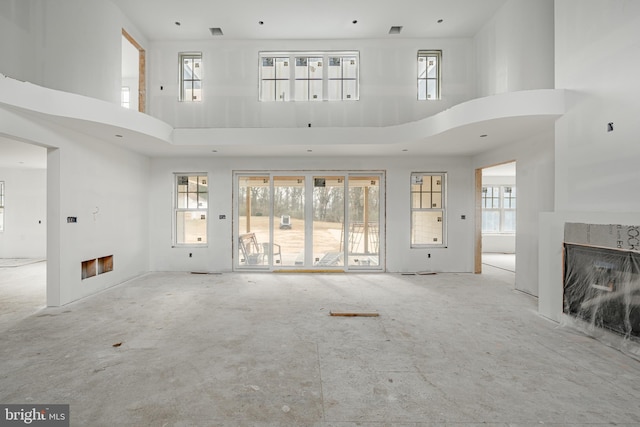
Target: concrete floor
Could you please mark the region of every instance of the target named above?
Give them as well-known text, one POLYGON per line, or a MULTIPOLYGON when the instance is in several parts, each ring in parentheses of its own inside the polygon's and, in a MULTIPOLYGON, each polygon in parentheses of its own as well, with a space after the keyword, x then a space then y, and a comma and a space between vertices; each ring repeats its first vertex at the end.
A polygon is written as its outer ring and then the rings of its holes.
MULTIPOLYGON (((311 426, 323 427, 388 426, 423 426, 640 425, 640 363, 593 340, 537 316, 535 298, 513 290, 513 273, 487 267, 484 275, 448 274, 407 276, 394 274, 244 274, 200 275, 177 273, 150 274, 67 306, 0 318, 0 403, 70 403, 72 426, 311 426), (342 318, 328 316, 331 310, 380 312, 377 318, 342 318)), ((0 270, 0 288, 5 292, 7 270, 0 270)), ((18 302, 2 300, 3 306, 18 302)))
POLYGON ((482 253, 482 261, 483 267, 486 265, 492 267, 498 268, 504 270, 515 273, 516 261, 516 254, 496 253, 482 253))

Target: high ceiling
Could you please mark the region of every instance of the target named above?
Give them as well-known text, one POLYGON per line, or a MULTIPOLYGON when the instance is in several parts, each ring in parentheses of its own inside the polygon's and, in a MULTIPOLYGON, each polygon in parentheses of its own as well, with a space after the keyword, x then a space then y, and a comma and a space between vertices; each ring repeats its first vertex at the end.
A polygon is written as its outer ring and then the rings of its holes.
MULTIPOLYGON (((245 0, 232 2, 216 0, 112 0, 149 41, 178 40, 299 39, 365 39, 473 37, 507 0, 327 0, 312 3, 308 0, 245 0), (221 28, 225 35, 213 37, 209 30, 213 27, 221 28), (389 34, 390 26, 403 26, 400 35, 389 34)), ((353 155, 364 152, 371 156, 460 155, 473 155, 553 128, 555 116, 537 116, 507 117, 496 120, 488 120, 452 128, 445 132, 425 139, 398 142, 394 144, 289 145, 275 146, 232 144, 194 146, 161 144, 147 137, 103 124, 52 117, 40 118, 53 121, 83 133, 98 136, 150 156, 190 155, 215 157, 256 155, 269 156, 320 156, 353 155), (114 138, 114 134, 123 134, 125 138, 114 138)), ((0 138, 1 167, 42 167, 46 162, 46 150, 15 141, 0 138)))
POLYGON ((488 21, 505 2, 505 0, 327 0, 320 1, 300 0, 224 0, 112 0, 131 21, 149 40, 250 39, 372 39, 395 37, 421 38, 456 37, 471 37, 488 21), (390 26, 403 26, 400 35, 389 35, 390 26), (221 28, 223 36, 212 36, 209 28, 221 28))

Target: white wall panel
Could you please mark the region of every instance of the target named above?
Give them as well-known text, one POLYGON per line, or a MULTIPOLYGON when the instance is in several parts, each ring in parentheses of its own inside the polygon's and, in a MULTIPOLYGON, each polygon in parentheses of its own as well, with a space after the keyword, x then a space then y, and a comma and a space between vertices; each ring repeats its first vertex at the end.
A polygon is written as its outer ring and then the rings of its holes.
POLYGON ((514 91, 536 89, 554 88, 553 64, 554 56, 554 35, 553 0, 508 0, 496 14, 475 36, 476 73, 477 88, 479 97, 514 91))
POLYGON ((46 258, 46 169, 6 169, 0 168, 0 180, 5 182, 5 198, 4 231, 0 233, 0 258, 46 258))

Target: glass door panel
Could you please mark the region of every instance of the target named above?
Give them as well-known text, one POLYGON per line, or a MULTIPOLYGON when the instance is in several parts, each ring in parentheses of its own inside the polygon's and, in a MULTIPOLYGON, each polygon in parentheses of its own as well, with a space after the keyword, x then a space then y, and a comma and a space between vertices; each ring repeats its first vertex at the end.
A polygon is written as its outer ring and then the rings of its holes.
POLYGON ((271 196, 270 179, 268 175, 256 176, 238 176, 238 228, 237 232, 238 240, 237 244, 238 250, 238 265, 242 267, 257 268, 268 268, 270 261, 269 249, 271 246, 270 239, 271 196))
POLYGON ((347 249, 348 265, 355 267, 376 267, 380 265, 380 176, 349 176, 348 210, 349 214, 347 249))
POLYGON ((345 266, 344 247, 344 206, 345 180, 344 176, 313 176, 313 183, 313 267, 341 267, 345 266))
POLYGON ((271 251, 273 255, 272 266, 277 267, 282 266, 289 267, 293 266, 304 267, 305 231, 305 176, 276 176, 273 178, 274 186, 273 209, 273 243, 271 251))

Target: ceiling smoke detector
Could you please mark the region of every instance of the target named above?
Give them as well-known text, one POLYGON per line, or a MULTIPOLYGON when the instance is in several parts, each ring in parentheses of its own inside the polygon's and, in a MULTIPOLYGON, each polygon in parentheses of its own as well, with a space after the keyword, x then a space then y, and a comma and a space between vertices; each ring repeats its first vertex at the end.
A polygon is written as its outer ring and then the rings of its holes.
POLYGON ((222 36, 223 34, 223 33, 222 29, 218 27, 213 27, 215 28, 209 28, 210 33, 211 31, 212 36, 222 36))
POLYGON ((391 26, 389 32, 389 34, 399 34, 401 31, 403 27, 404 26, 391 26))

